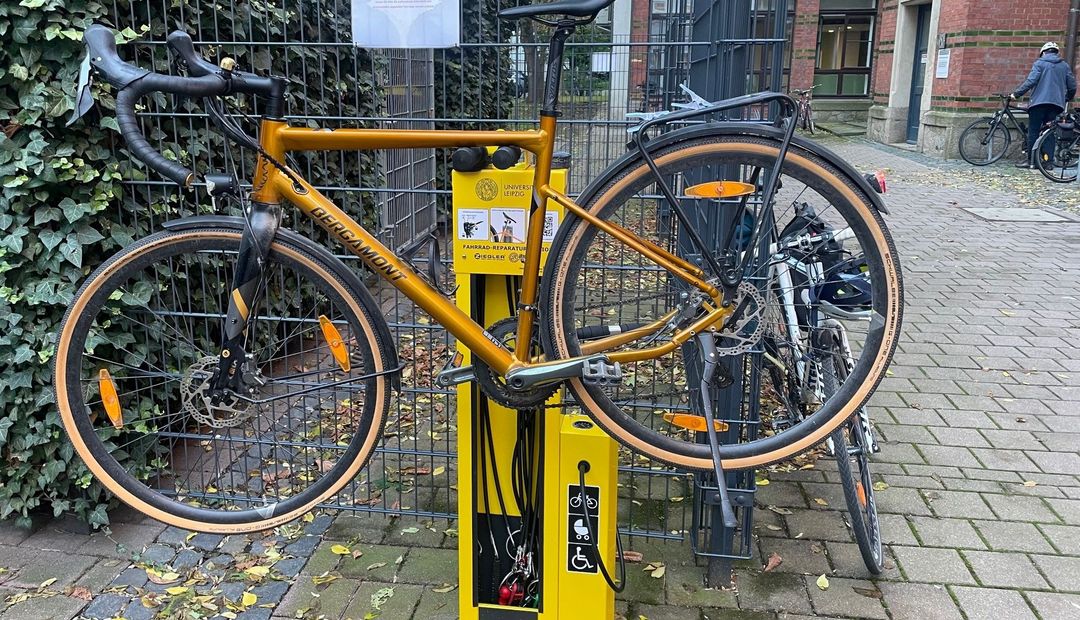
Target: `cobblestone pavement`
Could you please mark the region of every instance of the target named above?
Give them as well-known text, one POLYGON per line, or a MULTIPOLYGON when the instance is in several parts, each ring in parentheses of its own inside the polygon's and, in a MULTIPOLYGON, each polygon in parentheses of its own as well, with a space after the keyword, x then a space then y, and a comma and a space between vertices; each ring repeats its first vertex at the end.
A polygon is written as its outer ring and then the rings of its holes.
MULTIPOLYGON (((1047 205, 1071 207, 1071 194, 1053 194, 1033 173, 1001 169, 973 174, 966 168, 863 142, 829 139, 829 145, 863 168, 889 168, 889 219, 903 260, 907 298, 905 333, 890 373, 870 405, 883 447, 872 467, 888 487, 877 493, 888 557, 886 574, 869 580, 843 518, 841 490, 829 468, 772 475, 757 495, 755 558, 737 566, 735 591, 704 590, 687 545, 633 540, 630 547, 667 566, 663 578, 653 578, 638 564, 629 565, 629 586, 618 602, 619 614, 631 619, 710 619, 889 618, 895 619, 1080 619, 1080 296, 1080 223, 987 222, 961 209, 965 207, 1047 205), (762 559, 775 552, 784 560, 774 571, 762 572, 762 559), (824 591, 815 584, 825 574, 832 584, 824 591)), ((243 618, 380 618, 432 620, 457 617, 455 524, 340 515, 321 516, 260 538, 195 536, 135 518, 113 525, 111 538, 62 533, 50 523, 31 531, 0 525, 0 619, 150 617, 156 612, 215 614, 212 608, 243 618)))

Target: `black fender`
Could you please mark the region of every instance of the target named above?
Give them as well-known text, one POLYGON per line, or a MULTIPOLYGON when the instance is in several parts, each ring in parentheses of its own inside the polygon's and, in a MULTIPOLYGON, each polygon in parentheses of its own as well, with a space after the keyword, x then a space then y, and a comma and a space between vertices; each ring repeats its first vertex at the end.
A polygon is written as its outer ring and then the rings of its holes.
MULTIPOLYGON (((647 151, 652 152, 678 142, 702 137, 718 135, 741 135, 771 139, 781 143, 784 138, 784 130, 761 123, 725 123, 708 123, 686 127, 657 136, 645 143, 647 151)), ((890 214, 881 196, 854 167, 838 155, 820 144, 797 135, 792 138, 793 145, 820 157, 836 168, 844 178, 849 181, 862 192, 877 211, 884 214, 890 214)), ((636 148, 632 148, 608 167, 585 188, 577 200, 578 204, 584 205, 624 167, 642 158, 636 148)))
MULTIPOLYGON (((219 215, 205 215, 188 217, 164 222, 161 226, 170 231, 181 231, 211 227, 217 227, 241 231, 245 229, 246 224, 243 218, 219 215)), ((385 344, 384 352, 388 358, 383 360, 386 371, 400 367, 395 340, 384 317, 375 311, 371 318, 374 327, 385 344)), ((326 249, 294 231, 284 228, 278 228, 275 235, 299 246, 312 255, 328 263, 341 262, 326 249)), ((347 284, 355 290, 369 306, 372 310, 377 310, 379 306, 368 289, 352 269, 346 268, 342 274, 348 280, 347 284)), ((392 372, 390 381, 392 389, 400 390, 400 372, 392 372)))

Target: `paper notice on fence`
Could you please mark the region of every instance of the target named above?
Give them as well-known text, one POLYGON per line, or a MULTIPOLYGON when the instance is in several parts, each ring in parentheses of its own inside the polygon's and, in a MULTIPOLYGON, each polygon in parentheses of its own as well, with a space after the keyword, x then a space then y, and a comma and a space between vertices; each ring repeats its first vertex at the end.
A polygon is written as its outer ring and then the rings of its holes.
POLYGON ((354 44, 361 47, 378 48, 441 48, 457 46, 460 42, 460 0, 354 0, 352 4, 352 31, 354 44))

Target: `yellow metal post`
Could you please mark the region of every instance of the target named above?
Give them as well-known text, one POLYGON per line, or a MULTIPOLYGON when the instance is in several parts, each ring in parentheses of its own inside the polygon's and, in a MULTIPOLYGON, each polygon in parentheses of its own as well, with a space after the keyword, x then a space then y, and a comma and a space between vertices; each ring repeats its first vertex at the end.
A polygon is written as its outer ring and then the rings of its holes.
MULTIPOLYGON (((520 413, 486 400, 471 382, 458 386, 458 412, 459 614, 465 620, 480 620, 613 618, 614 596, 595 567, 595 558, 582 536, 583 518, 592 513, 601 554, 608 567, 614 567, 617 487, 617 453, 615 443, 583 416, 564 413, 562 407, 550 406, 539 413, 535 469, 542 503, 540 547, 537 569, 541 575, 538 607, 497 606, 499 569, 492 565, 492 544, 505 548, 506 526, 495 517, 489 530, 489 516, 503 512, 493 486, 502 485, 505 510, 513 523, 521 514, 511 491, 511 464, 520 413), (487 455, 486 472, 481 472, 480 455, 489 446, 480 444, 480 408, 487 408, 495 461, 487 455), (580 510, 581 500, 572 498, 578 485, 578 461, 589 461, 586 486, 595 509, 580 510), (482 491, 484 475, 488 490, 486 504, 482 491)), ((489 169, 474 173, 453 172, 453 251, 458 307, 486 325, 515 314, 510 297, 515 276, 521 275, 534 171, 523 164, 504 171, 489 169)), ((552 202, 547 210, 543 239, 546 251, 563 217, 562 208, 552 202)), ((552 170, 550 185, 560 191, 565 191, 566 170, 552 170)), ((473 363, 468 351, 460 347, 466 365, 473 363)), ((508 550, 498 548, 503 562, 508 550)), ((548 405, 559 402, 556 395, 548 405)))

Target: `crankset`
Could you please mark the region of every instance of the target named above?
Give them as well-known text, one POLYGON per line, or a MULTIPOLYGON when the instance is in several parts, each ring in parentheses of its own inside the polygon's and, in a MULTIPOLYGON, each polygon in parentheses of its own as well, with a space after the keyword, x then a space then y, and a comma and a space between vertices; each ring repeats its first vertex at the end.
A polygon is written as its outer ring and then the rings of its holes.
MULTIPOLYGON (((477 385, 485 396, 498 404, 511 409, 529 409, 541 406, 547 400, 559 389, 559 382, 521 389, 512 388, 495 372, 480 359, 474 356, 472 371, 477 385)), ((517 336, 517 317, 508 317, 495 322, 487 330, 494 338, 509 349, 514 350, 513 344, 517 336)), ((534 329, 533 341, 528 345, 531 350, 539 351, 539 343, 534 329)))

